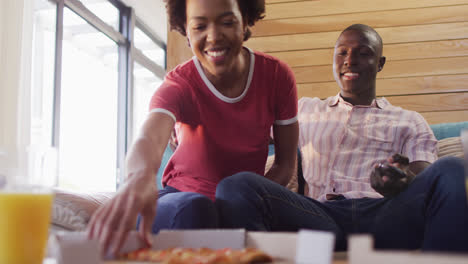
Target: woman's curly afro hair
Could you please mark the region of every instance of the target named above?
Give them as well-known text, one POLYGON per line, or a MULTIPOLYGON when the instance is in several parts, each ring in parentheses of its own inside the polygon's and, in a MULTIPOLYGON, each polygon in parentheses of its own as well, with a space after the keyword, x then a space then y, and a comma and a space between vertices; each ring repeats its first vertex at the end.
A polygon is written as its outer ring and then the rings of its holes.
MULTIPOLYGON (((171 30, 176 30, 184 36, 186 36, 186 32, 185 28, 186 22, 186 0, 163 0, 165 1, 171 30)), ((256 21, 264 18, 265 8, 265 0, 237 0, 244 21, 246 21, 249 27, 254 25, 256 21)), ((248 39, 251 35, 251 31, 248 27, 244 35, 244 41, 248 39)))

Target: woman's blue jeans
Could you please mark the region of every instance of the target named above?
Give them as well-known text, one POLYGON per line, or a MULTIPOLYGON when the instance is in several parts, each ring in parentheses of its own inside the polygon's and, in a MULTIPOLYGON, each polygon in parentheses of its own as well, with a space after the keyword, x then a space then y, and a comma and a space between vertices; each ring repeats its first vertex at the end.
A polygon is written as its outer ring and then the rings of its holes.
MULTIPOLYGON (((152 233, 157 233, 162 229, 193 229, 214 228, 218 228, 218 215, 216 207, 213 201, 204 195, 192 192, 182 192, 170 186, 167 186, 159 191, 159 196, 156 209, 156 216, 153 222, 152 229, 152 233)), ((138 217, 138 227, 140 218, 138 217)))
POLYGON ((225 228, 245 228, 249 230, 276 231, 296 231, 300 229, 331 230, 336 236, 335 250, 346 250, 348 234, 367 233, 372 234, 377 248, 410 249, 423 248, 423 250, 468 252, 468 202, 465 188, 464 167, 461 159, 451 157, 440 159, 418 175, 406 190, 392 198, 371 199, 371 198, 333 200, 322 203, 291 191, 261 176, 247 172, 237 174, 223 180, 217 187, 216 200, 221 226, 225 228))

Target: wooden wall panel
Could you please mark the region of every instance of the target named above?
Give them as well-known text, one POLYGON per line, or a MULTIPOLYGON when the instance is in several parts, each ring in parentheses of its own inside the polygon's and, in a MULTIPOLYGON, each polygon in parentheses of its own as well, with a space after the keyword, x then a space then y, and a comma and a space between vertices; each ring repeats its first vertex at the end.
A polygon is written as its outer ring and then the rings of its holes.
MULTIPOLYGON (((377 79, 377 96, 387 96, 419 94, 434 94, 445 93, 468 92, 468 74, 466 75, 448 75, 434 76, 412 77, 389 79, 377 79)), ((327 97, 336 95, 339 91, 339 87, 335 81, 330 81, 328 82, 322 82, 298 84, 298 93, 300 96, 311 97, 318 97, 323 99, 327 97)))
MULTIPOLYGON (((468 56, 463 57, 447 58, 421 59, 413 60, 387 61, 382 71, 377 74, 377 79, 386 78, 394 78, 401 77, 422 76, 441 75, 454 74, 463 74, 468 73, 468 56)), ((297 83, 320 82, 330 81, 334 80, 332 69, 332 65, 325 65, 321 66, 294 67, 293 71, 295 75, 297 83)))
MULTIPOLYGON (((266 0, 266 17, 253 28, 253 37, 244 44, 254 50, 262 51, 277 57, 289 64, 296 76, 299 97, 305 96, 324 98, 335 95, 340 91, 333 78, 332 67, 333 48, 337 38, 342 30, 353 23, 367 24, 375 28, 382 37, 384 44, 384 54, 387 58, 387 63, 377 79, 377 96, 385 96, 392 104, 420 112, 431 123, 468 121, 468 0, 355 0, 351 1, 337 0, 266 0)), ((190 58, 192 54, 186 43, 185 38, 170 34, 168 38, 168 65, 173 66, 190 58)))
POLYGON ((396 0, 392 1, 384 0, 356 0, 352 1, 340 0, 328 0, 324 1, 297 1, 285 3, 274 3, 267 5, 265 20, 285 18, 306 17, 338 14, 353 13, 357 13, 392 10, 408 9, 443 6, 467 4, 468 0, 396 0))
POLYGON ((351 13, 323 16, 305 17, 269 20, 261 20, 253 27, 253 37, 277 35, 287 35, 305 33, 336 31, 341 31, 348 26, 355 23, 360 23, 372 25, 376 28, 414 25, 459 22, 463 22, 468 20, 468 5, 459 5, 455 6, 443 6, 415 9, 380 11, 356 14, 357 13, 351 13))
POLYGON ((188 45, 186 37, 183 36, 179 33, 175 31, 170 31, 168 28, 167 56, 167 73, 171 70, 176 66, 181 63, 191 58, 194 55, 188 45))
POLYGON ((468 114, 468 110, 462 110, 460 111, 452 111, 430 112, 424 112, 420 114, 427 120, 427 122, 430 124, 448 123, 453 122, 461 122, 468 121, 467 118, 468 114))
POLYGON ((435 94, 426 94, 414 95, 398 96, 386 97, 389 102, 394 105, 400 106, 405 109, 416 111, 421 113, 424 112, 450 111, 457 110, 466 110, 466 106, 468 105, 468 92, 464 93, 457 93, 435 94))
MULTIPOLYGON (((459 40, 448 40, 424 42, 417 42, 385 45, 383 52, 383 55, 387 57, 387 61, 400 60, 406 60, 432 58, 468 56, 468 39, 463 39, 459 40)), ((273 52, 269 53, 285 62, 291 67, 322 65, 332 64, 333 56, 333 48, 326 49, 318 49, 294 51, 273 52)))
MULTIPOLYGON (((468 22, 460 22, 456 23, 436 24, 396 27, 376 28, 383 40, 384 44, 403 43, 444 40, 451 39, 464 39, 468 38, 468 22)), ((252 38, 246 42, 246 46, 258 51, 269 52, 299 50, 329 48, 333 48, 336 41, 341 31, 335 31, 331 32, 326 32, 286 35, 271 36, 252 38)))

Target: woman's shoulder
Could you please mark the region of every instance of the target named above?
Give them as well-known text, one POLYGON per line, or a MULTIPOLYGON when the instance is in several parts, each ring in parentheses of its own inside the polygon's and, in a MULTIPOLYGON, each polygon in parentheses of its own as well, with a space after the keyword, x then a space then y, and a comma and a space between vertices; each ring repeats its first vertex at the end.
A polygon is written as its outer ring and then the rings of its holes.
POLYGON ((178 65, 172 69, 172 70, 167 73, 165 78, 171 80, 190 79, 191 75, 196 73, 196 68, 193 57, 191 59, 178 65))
POLYGON ((255 68, 257 71, 260 70, 260 72, 265 72, 274 73, 276 77, 281 76, 285 78, 293 78, 292 76, 294 75, 291 68, 284 62, 277 58, 271 55, 263 53, 264 52, 254 51, 255 57, 255 68))
POLYGON ((266 64, 279 65, 282 67, 289 67, 286 63, 282 61, 278 58, 268 54, 264 53, 260 51, 253 51, 256 60, 266 63, 266 64))

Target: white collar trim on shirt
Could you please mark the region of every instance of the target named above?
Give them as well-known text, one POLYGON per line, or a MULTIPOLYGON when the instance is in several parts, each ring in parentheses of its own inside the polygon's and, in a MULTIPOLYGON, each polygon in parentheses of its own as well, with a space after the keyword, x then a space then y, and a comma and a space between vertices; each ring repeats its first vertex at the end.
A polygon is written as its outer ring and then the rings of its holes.
MULTIPOLYGON (((380 109, 382 109, 391 104, 385 99, 387 98, 382 97, 381 98, 377 98, 373 100, 370 106, 371 107, 376 107, 380 109)), ((329 102, 329 106, 332 107, 338 105, 339 102, 343 103, 347 103, 348 102, 344 101, 339 92, 337 95, 331 98, 329 102)))
POLYGON ((255 56, 252 50, 246 47, 243 48, 245 48, 249 51, 250 57, 250 64, 248 77, 247 81, 246 86, 242 94, 237 97, 233 98, 227 97, 220 93, 209 80, 205 74, 203 70, 201 65, 196 56, 193 57, 193 60, 200 76, 204 82, 213 94, 221 100, 228 103, 235 103, 240 101, 246 94, 250 86, 252 79, 254 70, 255 56))

